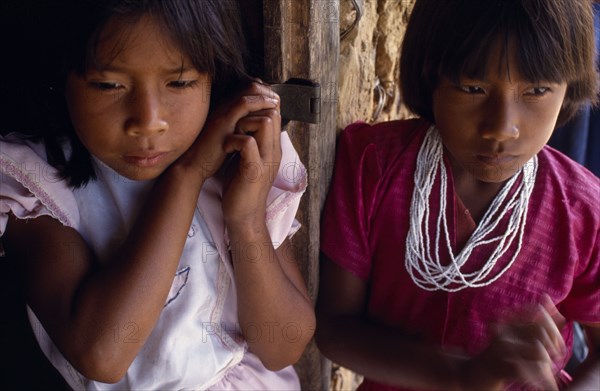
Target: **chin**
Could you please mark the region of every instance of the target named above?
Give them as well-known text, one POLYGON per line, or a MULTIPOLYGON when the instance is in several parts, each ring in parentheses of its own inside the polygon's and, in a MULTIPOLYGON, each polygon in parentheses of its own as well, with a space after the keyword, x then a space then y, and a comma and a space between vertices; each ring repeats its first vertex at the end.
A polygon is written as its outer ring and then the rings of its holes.
POLYGON ((476 172, 472 172, 473 177, 479 181, 487 183, 502 183, 508 180, 518 171, 513 168, 490 167, 485 169, 479 170, 476 172))
POLYGON ((480 181, 492 184, 493 183, 497 184, 504 183, 511 179, 514 176, 515 172, 511 172, 510 174, 501 175, 489 177, 484 177, 480 179, 480 181))
POLYGON ((142 181, 153 180, 159 177, 165 170, 135 169, 128 169, 126 170, 114 170, 120 175, 132 181, 142 181))

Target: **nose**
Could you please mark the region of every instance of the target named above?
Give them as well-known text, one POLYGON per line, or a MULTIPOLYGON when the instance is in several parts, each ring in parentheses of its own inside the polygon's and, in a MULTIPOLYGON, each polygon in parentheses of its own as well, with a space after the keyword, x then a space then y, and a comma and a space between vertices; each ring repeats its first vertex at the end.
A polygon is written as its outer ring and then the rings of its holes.
POLYGON ((515 139, 519 138, 519 112, 518 107, 519 103, 517 98, 514 93, 506 93, 494 97, 490 97, 486 105, 485 117, 480 132, 482 138, 499 142, 515 139))
POLYGON ((168 123, 163 117, 163 106, 161 103, 160 95, 148 88, 140 88, 132 92, 129 99, 128 112, 125 128, 127 134, 133 136, 151 136, 164 133, 168 130, 168 123))

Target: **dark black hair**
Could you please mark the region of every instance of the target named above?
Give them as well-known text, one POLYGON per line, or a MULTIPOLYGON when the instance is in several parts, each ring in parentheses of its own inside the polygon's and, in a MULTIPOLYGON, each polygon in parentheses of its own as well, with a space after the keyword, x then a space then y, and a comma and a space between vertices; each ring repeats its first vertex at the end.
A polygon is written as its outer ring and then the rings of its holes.
POLYGON ((211 104, 241 89, 250 82, 244 63, 246 53, 237 0, 59 0, 45 3, 45 23, 37 28, 44 37, 37 48, 45 52, 38 57, 40 69, 44 70, 43 82, 35 95, 36 121, 28 121, 28 129, 16 129, 21 133, 45 141, 49 163, 60 169, 64 176, 74 188, 83 185, 95 176, 89 153, 78 139, 72 126, 64 96, 65 79, 72 71, 82 76, 89 67, 95 65, 98 40, 109 20, 121 18, 134 22, 146 14, 157 19, 181 51, 187 55, 198 70, 210 74, 212 81, 211 104), (71 154, 66 158, 63 152, 65 142, 70 143, 71 154))
POLYGON ((508 42, 515 42, 518 70, 527 79, 533 81, 566 82, 568 87, 563 105, 557 121, 562 125, 569 119, 587 102, 597 102, 598 87, 592 5, 591 0, 417 0, 409 20, 402 47, 400 73, 403 101, 411 111, 435 123, 432 105, 433 92, 443 76, 457 81, 463 75, 472 78, 483 78, 487 69, 488 61, 495 42, 502 39, 504 56, 508 55, 508 42))

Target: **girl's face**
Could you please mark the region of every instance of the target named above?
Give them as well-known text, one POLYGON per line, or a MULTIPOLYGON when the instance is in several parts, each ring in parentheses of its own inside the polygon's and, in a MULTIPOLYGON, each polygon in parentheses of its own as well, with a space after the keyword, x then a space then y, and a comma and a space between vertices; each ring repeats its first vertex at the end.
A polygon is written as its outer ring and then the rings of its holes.
POLYGON ((463 77, 457 84, 446 78, 442 79, 433 94, 433 109, 437 127, 449 156, 455 176, 468 175, 479 181, 497 183, 506 181, 534 155, 540 151, 551 136, 564 99, 567 87, 567 83, 533 82, 524 79, 519 73, 513 50, 509 50, 508 58, 501 55, 501 44, 497 43, 489 62, 485 80, 473 80, 463 77))
POLYGON ((196 70, 189 59, 151 17, 145 16, 135 23, 119 20, 110 20, 100 37, 97 49, 97 67, 89 69, 83 77, 73 73, 68 76, 66 86, 66 98, 72 122, 79 139, 90 152, 118 173, 132 180, 146 180, 156 178, 191 146, 204 125, 209 109, 211 80, 209 76, 196 70))

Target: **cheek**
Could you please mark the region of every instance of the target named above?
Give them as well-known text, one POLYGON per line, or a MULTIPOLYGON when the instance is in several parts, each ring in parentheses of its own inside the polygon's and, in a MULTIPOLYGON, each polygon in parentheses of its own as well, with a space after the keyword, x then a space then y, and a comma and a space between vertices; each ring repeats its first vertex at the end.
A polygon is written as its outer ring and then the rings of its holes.
POLYGON ((106 110, 104 103, 79 90, 67 91, 66 100, 70 118, 73 126, 80 138, 90 138, 97 134, 101 134, 105 133, 114 126, 115 121, 119 121, 120 113, 116 110, 106 110))
POLYGON ((437 127, 445 132, 451 131, 457 128, 463 128, 466 124, 466 118, 472 118, 472 104, 465 104, 465 102, 457 101, 455 95, 440 91, 441 92, 434 92, 433 96, 432 107, 435 123, 437 127))
POLYGON ((170 120, 171 137, 176 138, 179 144, 189 147, 195 140, 202 131, 208 116, 208 105, 189 104, 180 106, 169 114, 170 120))
POLYGON ((115 151, 120 144, 117 139, 113 138, 109 132, 101 132, 98 128, 89 126, 87 123, 85 127, 76 127, 75 132, 78 138, 88 151, 99 157, 101 157, 115 151))
POLYGON ((87 148, 95 146, 109 144, 113 127, 109 120, 115 121, 115 116, 104 118, 96 113, 86 104, 79 102, 73 102, 69 107, 69 112, 72 125, 78 137, 87 148))
POLYGON ((472 116, 466 116, 461 112, 451 107, 445 106, 434 112, 435 118, 435 125, 439 132, 443 142, 447 146, 462 144, 466 138, 470 136, 473 125, 467 118, 472 119, 472 116))
POLYGON ((527 125, 531 133, 533 138, 545 144, 551 136, 556 126, 556 122, 562 106, 562 100, 559 101, 551 102, 547 105, 538 109, 528 113, 528 120, 527 125))
POLYGON ((65 98, 70 115, 74 122, 76 121, 80 121, 80 118, 84 118, 89 115, 92 107, 97 106, 91 100, 89 95, 86 91, 85 84, 82 80, 75 76, 70 76, 67 81, 65 92, 65 98))
POLYGON ((189 132, 195 132, 199 133, 205 125, 209 112, 209 102, 204 102, 204 100, 195 99, 193 100, 186 100, 178 104, 174 109, 170 116, 171 116, 172 121, 175 121, 189 132))

